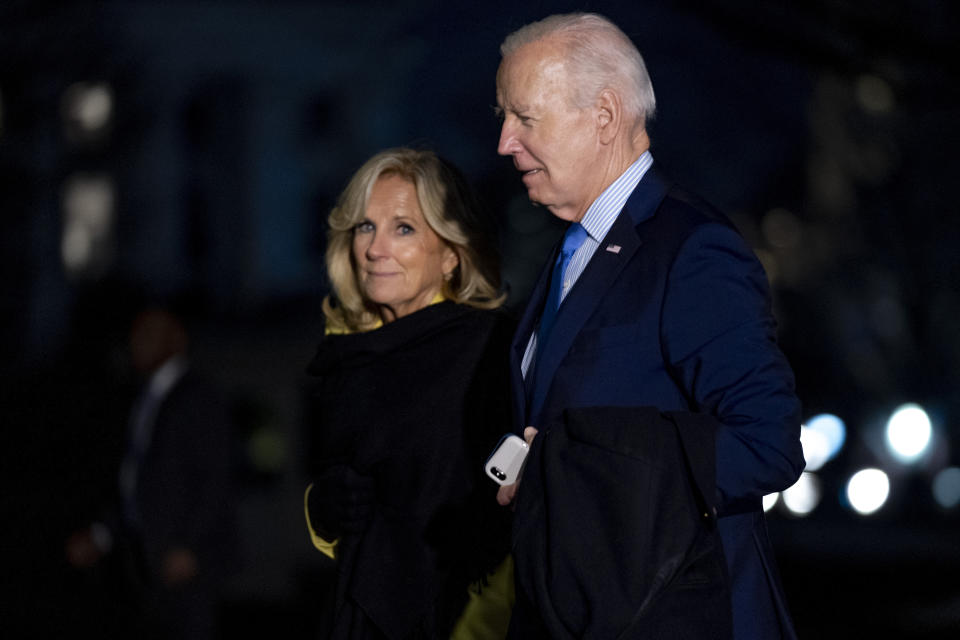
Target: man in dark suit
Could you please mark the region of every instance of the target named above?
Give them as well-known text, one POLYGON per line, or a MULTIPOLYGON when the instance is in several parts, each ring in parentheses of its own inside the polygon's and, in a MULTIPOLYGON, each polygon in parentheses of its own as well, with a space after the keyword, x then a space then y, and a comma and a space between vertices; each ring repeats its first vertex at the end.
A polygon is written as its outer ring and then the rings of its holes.
POLYGON ((187 356, 188 334, 180 317, 168 309, 150 307, 137 315, 130 332, 130 357, 135 370, 144 377, 143 385, 130 414, 125 451, 119 472, 119 506, 109 509, 101 521, 74 534, 67 543, 68 560, 77 568, 91 568, 105 561, 127 606, 121 612, 133 627, 126 633, 151 638, 211 638, 215 635, 217 599, 235 556, 234 494, 231 484, 231 422, 224 394, 190 367, 187 356))
MULTIPOLYGON (((553 431, 563 429, 569 410, 597 407, 642 407, 707 416, 712 422, 716 493, 711 499, 727 566, 734 638, 792 638, 794 634, 779 584, 763 518, 761 496, 790 487, 805 466, 799 440, 800 409, 790 368, 777 346, 767 283, 762 267, 730 222, 707 204, 673 186, 654 164, 645 125, 655 109, 653 90, 641 56, 629 38, 606 18, 589 14, 553 16, 510 34, 501 47, 503 58, 497 76, 497 100, 503 120, 498 153, 512 157, 532 200, 571 225, 536 285, 515 337, 512 355, 514 400, 531 449, 527 465, 540 465, 553 431)), ((539 606, 518 572, 518 602, 514 620, 536 619, 523 609, 539 606)), ((518 522, 524 519, 525 497, 521 484, 502 488, 498 500, 505 505, 515 501, 518 522)), ((582 501, 591 484, 585 482, 569 499, 582 501)), ((524 565, 523 545, 514 547, 519 567, 524 565)), ((532 631, 513 627, 514 635, 532 631)), ((668 527, 658 535, 672 536, 668 527)))

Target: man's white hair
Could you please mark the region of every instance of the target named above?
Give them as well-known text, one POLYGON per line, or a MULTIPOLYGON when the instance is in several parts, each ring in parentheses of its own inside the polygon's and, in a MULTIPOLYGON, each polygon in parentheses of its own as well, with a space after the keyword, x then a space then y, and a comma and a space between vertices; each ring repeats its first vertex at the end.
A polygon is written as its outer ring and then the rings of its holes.
POLYGON ((527 44, 549 38, 561 44, 565 51, 565 60, 574 85, 573 99, 576 107, 583 108, 591 104, 604 89, 612 88, 620 94, 626 113, 643 125, 653 117, 655 110, 655 98, 653 88, 644 61, 637 48, 626 34, 606 17, 592 13, 571 13, 553 15, 520 28, 506 37, 500 48, 501 55, 505 58, 527 44))

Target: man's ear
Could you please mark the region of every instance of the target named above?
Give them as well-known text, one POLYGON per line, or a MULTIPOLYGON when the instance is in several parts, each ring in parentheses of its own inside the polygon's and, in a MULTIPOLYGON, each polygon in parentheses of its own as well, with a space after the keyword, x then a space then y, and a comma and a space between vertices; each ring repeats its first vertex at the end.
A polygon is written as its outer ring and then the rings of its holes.
POLYGON ((623 125, 623 109, 620 97, 614 90, 604 89, 599 95, 596 102, 597 114, 597 124, 600 140, 604 144, 610 144, 617 136, 623 125))

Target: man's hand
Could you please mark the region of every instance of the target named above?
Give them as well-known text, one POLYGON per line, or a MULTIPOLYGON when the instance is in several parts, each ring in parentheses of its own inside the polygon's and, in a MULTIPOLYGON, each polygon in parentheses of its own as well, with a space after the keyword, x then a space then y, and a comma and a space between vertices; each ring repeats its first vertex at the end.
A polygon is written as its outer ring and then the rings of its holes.
MULTIPOLYGON (((513 484, 500 487, 497 494, 497 500, 500 505, 505 506, 511 505, 515 498, 521 480, 518 478, 517 482, 513 484)), ((529 426, 524 429, 524 439, 530 447, 532 442, 538 431, 535 427, 529 426)))

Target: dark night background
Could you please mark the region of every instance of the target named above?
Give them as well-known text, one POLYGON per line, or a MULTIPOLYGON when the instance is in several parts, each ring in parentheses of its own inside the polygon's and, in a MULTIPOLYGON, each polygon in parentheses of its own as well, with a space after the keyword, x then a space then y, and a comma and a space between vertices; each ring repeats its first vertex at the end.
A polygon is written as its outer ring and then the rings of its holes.
POLYGON ((223 637, 309 638, 317 591, 330 567, 311 547, 303 526, 302 495, 309 438, 303 407, 304 368, 320 335, 325 215, 353 171, 371 154, 390 145, 431 146, 463 168, 501 222, 510 304, 518 307, 559 226, 529 204, 511 162, 496 155, 498 124, 492 112, 499 43, 510 30, 551 13, 587 9, 608 15, 634 39, 646 59, 658 98, 658 115, 650 127, 654 157, 674 177, 729 213, 760 255, 771 277, 782 345, 796 370, 805 419, 825 411, 842 417, 848 428, 845 448, 819 471, 822 501, 804 518, 777 506, 767 515, 798 631, 802 638, 960 638, 960 507, 937 504, 930 487, 937 472, 960 463, 960 224, 955 196, 960 119, 957 10, 948 0, 654 1, 644 2, 216 1, 0 2, 0 288, 4 591, 0 620, 17 637, 56 637, 100 611, 91 587, 64 563, 62 540, 115 475, 112 458, 131 376, 123 354, 124 328, 134 301, 150 295, 190 300, 196 361, 236 398, 242 561, 223 603, 223 637), (933 450, 914 466, 898 465, 883 448, 882 424, 893 409, 908 401, 926 407, 934 429, 933 450), (889 503, 872 517, 847 509, 842 491, 851 472, 866 466, 883 468, 892 479, 889 503))

